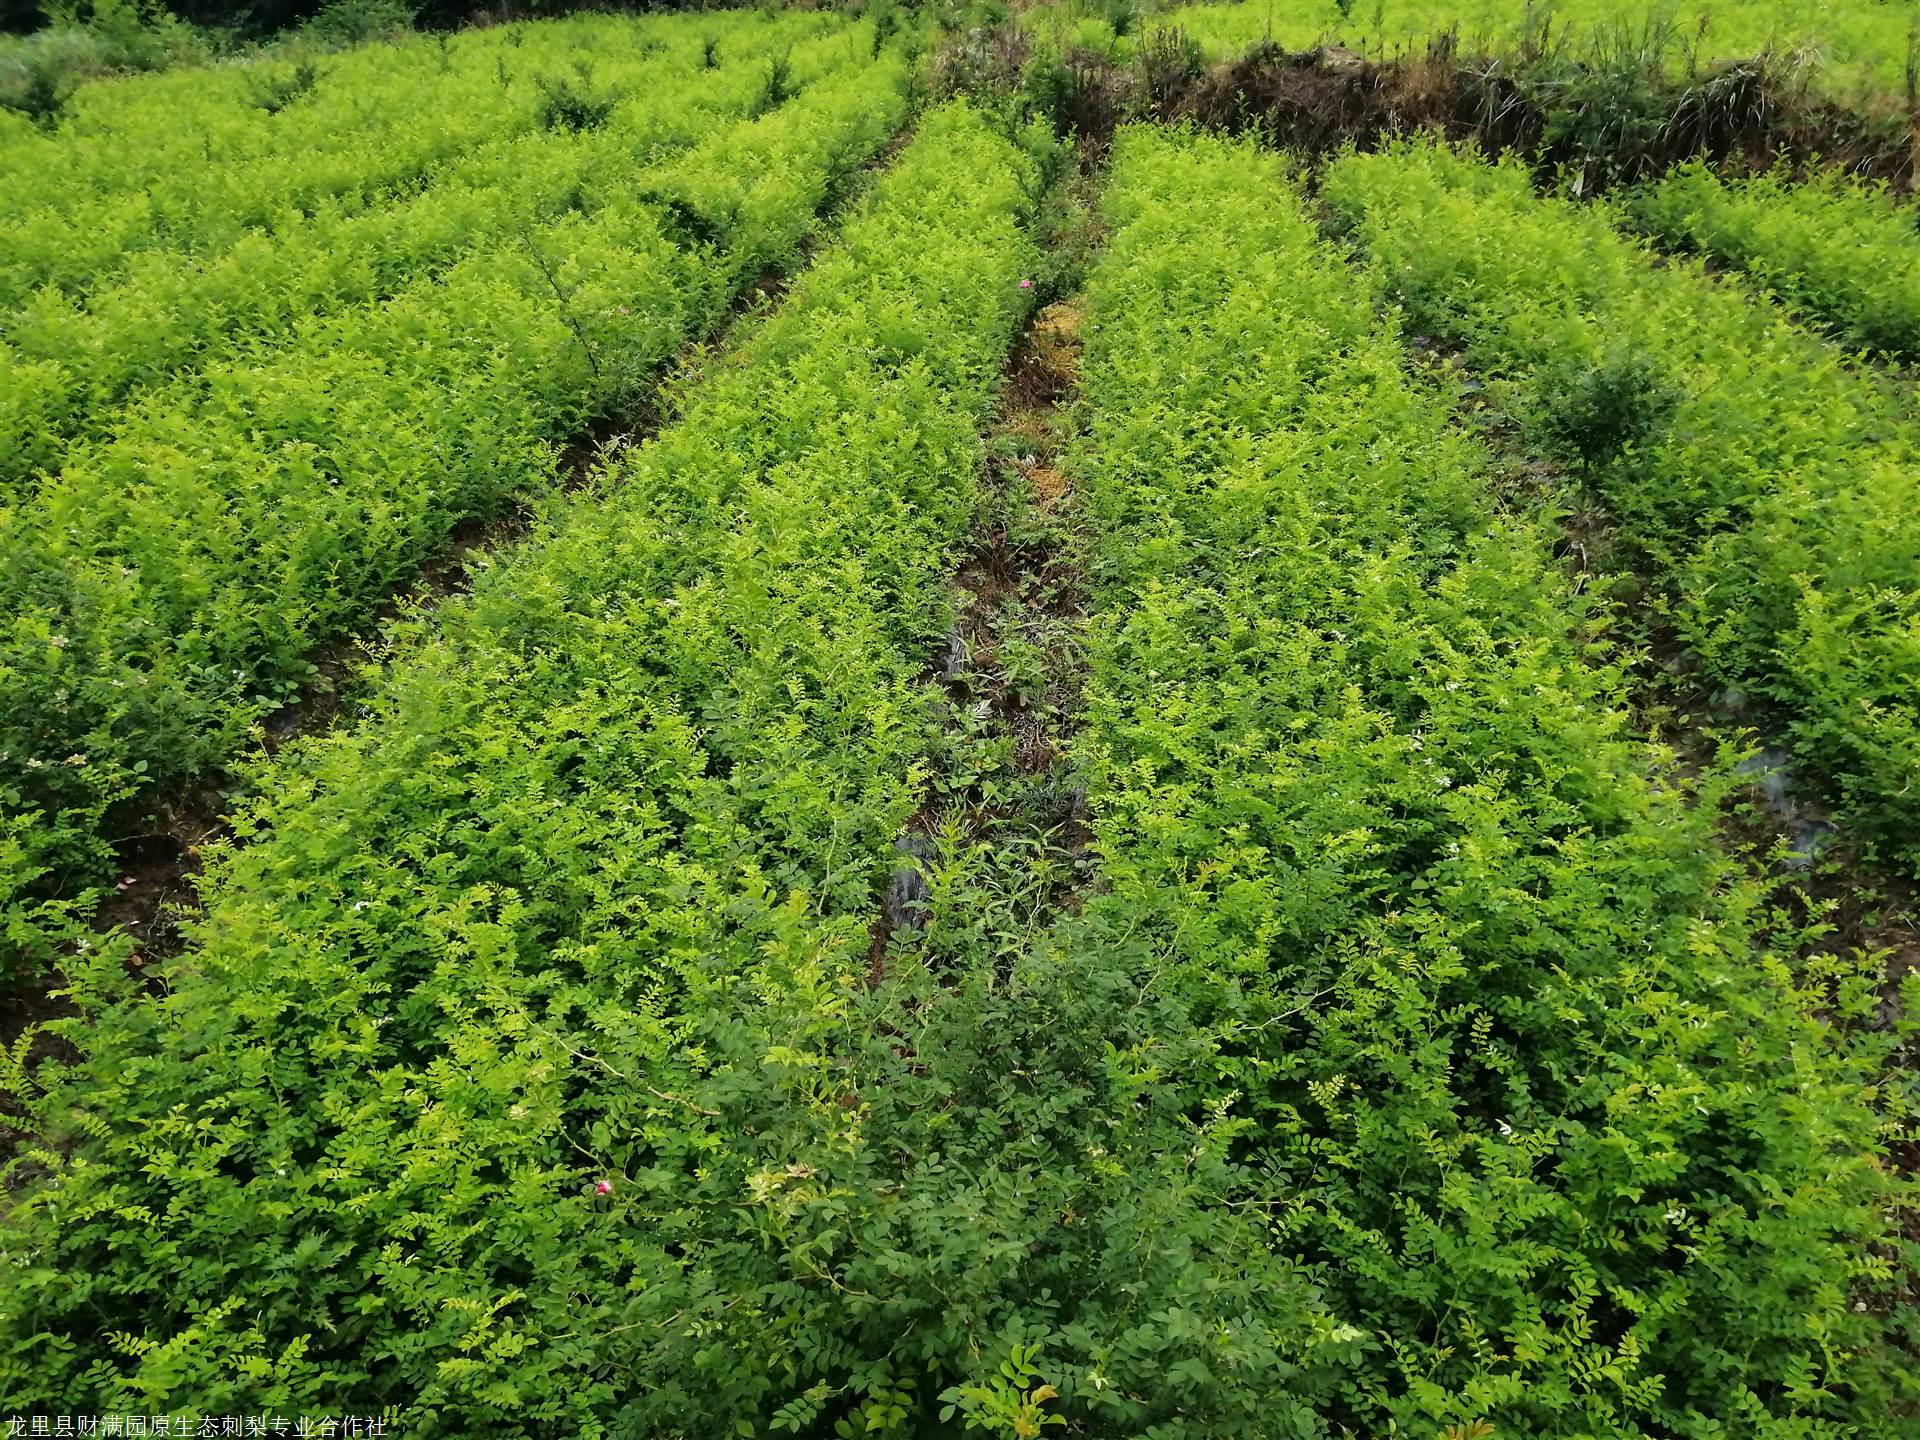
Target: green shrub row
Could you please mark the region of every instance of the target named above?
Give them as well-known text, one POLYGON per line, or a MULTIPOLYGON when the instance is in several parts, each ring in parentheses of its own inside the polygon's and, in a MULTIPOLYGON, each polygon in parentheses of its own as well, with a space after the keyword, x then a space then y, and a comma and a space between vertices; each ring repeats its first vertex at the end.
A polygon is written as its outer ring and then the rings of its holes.
POLYGON ((1865 184, 1838 173, 1796 183, 1779 171, 1745 179, 1724 179, 1698 161, 1626 196, 1622 209, 1631 222, 1666 246, 1699 252, 1739 267, 1791 306, 1827 326, 1842 339, 1909 359, 1920 357, 1920 225, 1911 209, 1895 206, 1882 184, 1865 184))
POLYGON ((1274 7, 1235 1, 1164 8, 1113 1, 1038 7, 1024 16, 1027 26, 1045 29, 1055 14, 1089 11, 1105 22, 1105 38, 1093 24, 1076 26, 1078 42, 1104 49, 1117 37, 1123 51, 1160 29, 1175 28, 1200 45, 1209 60, 1235 60, 1263 42, 1302 52, 1333 44, 1376 61, 1421 57, 1436 45, 1449 44, 1457 54, 1507 59, 1531 53, 1590 62, 1632 58, 1650 77, 1691 78, 1727 64, 1767 57, 1780 76, 1804 82, 1819 96, 1859 104, 1876 105, 1903 93, 1908 24, 1904 13, 1877 0, 1725 0, 1721 3, 1610 3, 1606 0, 1560 0, 1549 10, 1524 0, 1310 0, 1274 7))
MULTIPOLYGON (((277 155, 312 138, 303 115, 270 116, 254 102, 274 81, 293 75, 297 64, 263 52, 194 68, 104 77, 74 89, 60 108, 58 126, 36 126, 23 115, 4 113, 20 127, 0 145, 0 217, 10 220, 44 207, 63 210, 142 186, 184 167, 203 168, 277 155)), ((324 58, 318 67, 322 78, 340 83, 310 90, 300 109, 323 101, 323 109, 350 120, 369 95, 443 74, 443 64, 476 76, 495 69, 495 50, 523 49, 530 40, 545 64, 557 67, 584 46, 608 47, 621 32, 615 24, 578 17, 560 23, 482 30, 447 37, 445 47, 424 36, 407 37, 324 58)))
POLYGON ((467 29, 450 35, 406 35, 317 59, 313 85, 282 111, 270 113, 258 102, 271 91, 289 89, 300 67, 266 53, 191 71, 117 78, 85 87, 74 97, 69 118, 54 133, 29 132, 0 146, 0 219, 47 211, 65 213, 184 173, 225 172, 251 162, 279 163, 308 145, 331 149, 356 142, 327 128, 406 124, 417 118, 421 86, 453 86, 448 95, 484 101, 480 87, 536 93, 538 78, 577 75, 579 61, 589 62, 595 78, 646 60, 658 75, 706 66, 706 42, 712 40, 717 60, 727 62, 729 48, 776 51, 839 29, 829 17, 770 11, 745 14, 615 16, 579 13, 560 19, 467 29))
MULTIPOLYGON (((65 208, 119 189, 137 187, 184 163, 204 165, 212 158, 240 159, 272 144, 278 127, 261 128, 262 114, 248 103, 251 65, 225 64, 132 75, 110 75, 74 89, 61 106, 59 126, 49 129, 18 110, 0 109, 0 217, 10 220, 44 206, 65 208)), ((379 79, 424 62, 425 51, 357 57, 352 76, 357 84, 378 83, 379 79)), ((16 93, 29 78, 19 66, 11 77, 16 93)), ((0 86, 10 78, 0 71, 0 86)))
POLYGON ((1763 898, 1716 847, 1711 808, 1693 806, 1670 755, 1633 736, 1598 606, 1574 592, 1552 552, 1557 527, 1514 512, 1495 494, 1490 461, 1406 375, 1402 345, 1378 327, 1368 289, 1321 243, 1281 162, 1246 145, 1132 128, 1115 145, 1106 244, 1088 291, 1084 441, 1069 461, 1094 535, 1087 711, 1080 741, 1102 879, 1069 943, 1128 973, 1112 983, 1138 1004, 1178 1005, 1209 1045, 1182 1044, 1173 1021, 1126 1059, 1143 1077, 1184 1091, 1194 1177, 1217 1186, 1219 1206, 1256 1222, 1284 1274, 1245 1322, 1207 1326, 1205 1352, 1153 1391, 1100 1383, 1106 1360, 1043 1371, 1095 1433, 1589 1437, 1893 1436, 1899 1379, 1877 1313, 1904 1191, 1887 1178, 1869 1078, 1884 1053, 1843 1039, 1873 1002, 1864 976, 1821 1023, 1821 977, 1800 978, 1758 942, 1763 898), (1204 1054, 1196 1072, 1165 1062, 1182 1051, 1204 1054))
POLYGON ((282 752, 203 886, 208 912, 159 996, 103 1004, 114 960, 87 987, 90 1022, 65 1027, 85 1054, 36 1108, 48 1144, 22 1157, 0 1231, 0 1389, 16 1407, 311 1411, 397 1407, 402 1431, 449 1436, 776 1434, 836 1389, 883 1414, 893 1394, 830 1327, 842 1315, 893 1345, 904 1312, 868 1309, 837 1280, 833 1251, 852 1205, 820 1173, 860 1146, 860 1113, 821 1048, 846 1030, 894 837, 919 803, 932 716, 919 675, 944 619, 946 579, 972 513, 980 421, 1027 299, 1035 248, 1017 227, 1037 178, 1031 162, 962 107, 937 111, 778 312, 679 394, 677 421, 614 465, 597 494, 557 506, 536 540, 502 554, 466 595, 401 628, 361 722, 282 752))
MULTIPOLYGON (((644 60, 596 69, 596 84, 624 91, 644 74, 647 105, 627 105, 601 129, 517 134, 448 163, 425 192, 389 205, 345 214, 329 211, 244 236, 212 257, 155 249, 134 256, 122 274, 81 299, 52 288, 39 292, 3 322, 9 343, 0 350, 0 493, 40 468, 56 469, 68 435, 103 435, 121 418, 113 408, 129 390, 234 354, 351 305, 379 300, 444 268, 465 253, 551 219, 593 194, 629 180, 631 171, 693 144, 727 118, 751 114, 763 104, 770 65, 785 52, 750 51, 743 42, 719 69, 674 76, 651 74, 644 60)), ((800 89, 853 58, 846 32, 802 43, 790 57, 791 85, 800 89)))
POLYGON ((1920 511, 1920 428, 1901 389, 1797 328, 1731 281, 1710 282, 1695 264, 1666 263, 1613 228, 1610 210, 1537 197, 1517 164, 1490 165, 1468 153, 1421 145, 1340 160, 1327 174, 1326 198, 1372 260, 1380 287, 1404 305, 1414 326, 1463 345, 1469 360, 1495 378, 1530 436, 1584 467, 1621 537, 1656 583, 1656 599, 1704 670, 1738 705, 1760 704, 1860 833, 1900 866, 1920 866, 1920 511))
MULTIPOLYGON (((272 115, 251 109, 251 128, 300 136, 300 143, 222 162, 181 155, 172 167, 130 186, 114 185, 99 193, 42 186, 40 167, 13 180, 46 199, 0 222, 0 304, 11 309, 44 284, 78 295, 119 269, 131 255, 155 247, 216 254, 254 229, 269 228, 323 207, 346 213, 382 203, 476 143, 537 125, 537 93, 529 80, 506 86, 474 62, 442 74, 421 51, 413 51, 416 71, 368 94, 339 94, 323 115, 311 104, 292 105, 272 115)), ((40 162, 55 174, 63 158, 57 148, 40 162)))
MULTIPOLYGON (((82 292, 118 270, 133 253, 158 247, 217 255, 255 229, 276 230, 322 208, 336 215, 385 204, 478 143, 539 126, 543 107, 541 82, 567 76, 583 62, 599 88, 593 52, 570 27, 534 27, 522 47, 465 45, 443 67, 428 44, 399 47, 409 65, 364 86, 322 77, 308 100, 267 116, 256 106, 239 122, 276 137, 268 151, 210 163, 187 155, 136 185, 114 185, 101 192, 66 192, 48 184, 49 200, 0 223, 0 303, 11 308, 44 284, 82 292)), ((702 16, 624 21, 604 39, 629 55, 649 55, 651 80, 674 83, 703 64, 703 36, 717 28, 760 35, 768 27, 742 15, 729 26, 702 16)), ((46 173, 57 174, 63 158, 58 146, 13 181, 38 195, 46 173)), ((800 35, 819 31, 822 19, 811 16, 781 23, 800 35)))
POLYGON ((837 179, 877 150, 904 118, 907 67, 892 53, 809 91, 760 120, 735 126, 538 230, 475 254, 381 306, 323 319, 256 363, 214 365, 192 386, 135 407, 112 441, 70 451, 63 475, 0 517, 0 827, 0 888, 17 945, 34 941, 32 895, 68 894, 107 861, 110 806, 156 779, 174 783, 220 766, 309 673, 308 651, 356 621, 422 562, 458 520, 483 515, 554 476, 554 444, 649 381, 656 368, 770 263, 793 256, 837 179), (713 246, 676 233, 683 213, 712 199, 713 246))

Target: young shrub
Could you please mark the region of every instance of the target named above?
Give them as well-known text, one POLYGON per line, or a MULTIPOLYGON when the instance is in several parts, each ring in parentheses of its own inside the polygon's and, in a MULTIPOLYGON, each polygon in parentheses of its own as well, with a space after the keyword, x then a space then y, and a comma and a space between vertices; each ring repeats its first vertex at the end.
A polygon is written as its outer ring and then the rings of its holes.
POLYGON ((43 129, 53 130, 62 118, 75 82, 45 56, 31 55, 14 67, 11 74, 0 75, 0 106, 23 115, 43 129))
POLYGON ((1156 27, 1140 44, 1136 59, 1145 93, 1150 103, 1163 112, 1184 95, 1189 87, 1204 71, 1204 56, 1197 42, 1176 26, 1171 28, 1156 27))
POLYGON ((321 77, 319 67, 312 59, 298 61, 290 70, 249 75, 249 91, 252 103, 267 114, 277 114, 313 90, 321 77))
POLYGON ((1541 430, 1547 442, 1590 468, 1619 459, 1624 452, 1649 440, 1674 412, 1681 397, 1652 356, 1619 348, 1592 365, 1570 365, 1545 374, 1540 384, 1541 430))
POLYGON ((593 64, 583 57, 575 62, 576 76, 534 77, 543 97, 540 112, 541 123, 549 130, 563 129, 576 133, 595 130, 604 125, 623 98, 617 90, 596 93, 592 87, 593 64))
POLYGON ((790 58, 784 55, 772 57, 768 63, 767 74, 751 113, 761 115, 773 111, 793 95, 790 58))
POLYGON ((1120 121, 1125 99, 1122 88, 1126 74, 1093 57, 1074 52, 1061 55, 1049 50, 1038 53, 1021 75, 1017 94, 1022 116, 1043 118, 1061 139, 1077 137, 1096 144, 1103 143, 1120 121))

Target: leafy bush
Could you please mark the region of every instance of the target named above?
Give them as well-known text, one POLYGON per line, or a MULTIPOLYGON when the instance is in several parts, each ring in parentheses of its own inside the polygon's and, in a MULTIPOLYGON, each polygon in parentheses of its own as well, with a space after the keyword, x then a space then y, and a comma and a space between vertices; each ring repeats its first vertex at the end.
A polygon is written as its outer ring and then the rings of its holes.
POLYGON ((50 127, 60 119, 74 83, 45 53, 24 56, 9 73, 0 77, 0 106, 19 112, 40 125, 50 127))
POLYGON ((1197 42, 1176 27, 1169 29, 1156 28, 1138 47, 1137 60, 1146 94, 1156 104, 1164 104, 1182 95, 1189 84, 1204 72, 1204 57, 1197 42))
POLYGON ((1125 98, 1118 86, 1122 74, 1090 57, 1042 50, 1026 65, 1019 82, 1018 97, 1023 114, 1044 118, 1061 138, 1077 136, 1096 141, 1110 134, 1124 107, 1125 98))
POLYGON ((0 36, 0 108, 24 114, 43 126, 51 127, 65 115, 69 99, 82 82, 119 72, 156 70, 206 59, 210 51, 205 39, 160 7, 131 0, 92 0, 88 3, 49 6, 47 28, 23 37, 0 36))
POLYGON ((1519 67, 1514 82, 1520 94, 1540 110, 1543 129, 1536 142, 1541 159, 1574 170, 1584 191, 1598 191, 1639 179, 1672 151, 1671 133, 1677 118, 1678 96, 1660 82, 1668 46, 1636 43, 1642 38, 1624 30, 1609 32, 1595 55, 1554 53, 1519 67))
POLYGON ((249 76, 252 103, 269 114, 276 114, 313 90, 319 81, 320 69, 313 60, 301 60, 284 72, 257 73, 249 76))
POLYGON ((536 77, 536 83, 542 93, 541 122, 547 129, 566 129, 576 133, 596 129, 604 125, 622 98, 618 90, 596 93, 591 89, 592 69, 590 62, 579 61, 578 77, 536 77))
POLYGON ((418 7, 409 0, 329 0, 301 27, 302 34, 327 46, 340 48, 389 37, 412 29, 418 7))
POLYGON ((1590 466, 1616 460, 1629 447, 1645 443, 1672 413, 1681 397, 1667 385, 1660 367, 1648 356, 1628 351, 1617 351, 1592 364, 1550 372, 1543 377, 1540 404, 1542 434, 1548 441, 1590 466))

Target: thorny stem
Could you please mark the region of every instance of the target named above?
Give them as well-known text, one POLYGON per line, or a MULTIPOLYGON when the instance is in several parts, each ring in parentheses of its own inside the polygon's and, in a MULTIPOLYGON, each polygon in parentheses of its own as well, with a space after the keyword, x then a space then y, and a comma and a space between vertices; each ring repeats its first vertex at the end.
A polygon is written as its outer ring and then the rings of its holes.
POLYGON ((596 381, 603 379, 595 350, 572 308, 572 293, 562 287, 555 269, 536 243, 530 229, 523 227, 521 237, 528 254, 555 294, 563 321, 570 329, 583 350, 596 381))

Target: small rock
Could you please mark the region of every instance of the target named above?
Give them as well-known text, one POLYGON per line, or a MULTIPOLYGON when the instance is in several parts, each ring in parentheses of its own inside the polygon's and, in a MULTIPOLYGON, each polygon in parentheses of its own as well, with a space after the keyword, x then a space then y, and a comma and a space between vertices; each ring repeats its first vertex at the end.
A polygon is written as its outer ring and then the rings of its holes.
POLYGON ((1793 847, 1786 858, 1785 863, 1788 869, 1797 871, 1810 868, 1831 845, 1835 834, 1835 827, 1824 820, 1801 820, 1793 826, 1793 847))
POLYGON ((930 893, 922 864, 931 860, 936 852, 934 842, 927 836, 912 834, 896 840, 894 849, 909 861, 893 871, 882 906, 882 920, 888 929, 919 929, 925 924, 930 893))
POLYGON ((1784 749, 1768 746, 1741 761, 1737 768, 1740 773, 1751 776, 1773 810, 1784 818, 1793 818, 1793 807, 1790 797, 1790 785, 1789 754, 1784 749))

